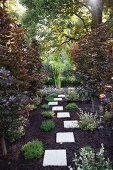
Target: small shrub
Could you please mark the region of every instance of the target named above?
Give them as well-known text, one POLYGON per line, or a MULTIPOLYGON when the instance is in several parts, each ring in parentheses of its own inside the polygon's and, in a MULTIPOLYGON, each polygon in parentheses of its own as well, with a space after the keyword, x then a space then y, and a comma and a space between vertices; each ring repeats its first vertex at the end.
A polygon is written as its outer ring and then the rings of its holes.
POLYGON ((78 108, 78 106, 74 103, 71 103, 67 104, 65 108, 68 110, 73 110, 78 108))
POLYGON ((79 170, 112 170, 112 165, 109 159, 106 160, 104 156, 104 148, 102 143, 100 151, 97 153, 95 153, 94 149, 89 146, 84 147, 80 149, 80 153, 79 158, 76 153, 75 155, 75 159, 74 157, 73 161, 75 165, 72 169, 71 165, 69 168, 71 170, 76 170, 74 169, 79 170))
POLYGON ((88 113, 86 112, 82 114, 81 113, 79 123, 79 127, 84 130, 91 130, 92 131, 96 129, 97 127, 98 121, 97 123, 96 115, 95 117, 92 113, 88 113))
POLYGON ((44 152, 44 147, 42 142, 38 140, 34 140, 32 141, 31 141, 23 145, 21 151, 22 149, 22 152, 26 160, 27 159, 38 158, 42 157, 42 156, 44 152))
POLYGON ((46 112, 42 112, 41 115, 46 118, 52 118, 53 117, 55 113, 50 111, 44 111, 46 112))
POLYGON ((70 94, 66 96, 66 100, 69 101, 74 101, 79 100, 79 97, 75 94, 70 94))
POLYGON ((44 104, 40 106, 42 107, 41 108, 45 110, 49 110, 49 105, 48 104, 44 104))
POLYGON ((113 121, 113 113, 106 111, 103 117, 103 119, 105 122, 109 122, 113 121))
POLYGON ((54 121, 50 120, 46 120, 48 121, 43 121, 40 127, 43 131, 47 132, 53 129, 54 127, 55 129, 55 125, 54 121))
POLYGON ((54 100, 54 98, 58 96, 56 95, 58 94, 54 93, 52 94, 51 94, 47 96, 46 96, 45 100, 49 102, 54 100))
POLYGON ((25 135, 25 130, 23 126, 21 126, 16 130, 15 130, 12 128, 8 129, 7 133, 8 139, 9 137, 10 142, 14 142, 18 139, 25 135))

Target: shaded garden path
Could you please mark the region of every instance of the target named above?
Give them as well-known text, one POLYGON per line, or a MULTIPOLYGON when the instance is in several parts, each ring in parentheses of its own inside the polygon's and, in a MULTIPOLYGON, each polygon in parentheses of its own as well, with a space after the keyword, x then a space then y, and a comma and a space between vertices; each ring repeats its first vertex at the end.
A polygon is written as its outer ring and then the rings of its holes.
MULTIPOLYGON (((31 112, 30 115, 30 125, 26 128, 26 132, 25 136, 24 136, 16 142, 12 144, 8 143, 9 149, 9 155, 10 153, 9 159, 5 167, 3 167, 3 163, 1 170, 66 170, 69 168, 67 167, 43 167, 43 158, 39 159, 27 160, 25 160, 20 151, 22 145, 27 142, 34 139, 40 139, 44 142, 45 149, 66 149, 67 153, 67 160, 68 166, 72 164, 72 160, 74 156, 74 153, 79 151, 80 148, 89 145, 93 147, 98 151, 100 148, 101 143, 105 143, 105 152, 107 156, 111 158, 113 163, 113 147, 112 136, 108 138, 105 133, 107 132, 103 130, 97 130, 93 132, 85 131, 83 131, 79 129, 65 129, 63 126, 63 120, 77 120, 78 118, 78 110, 70 111, 71 118, 59 119, 55 115, 53 119, 55 120, 56 126, 51 132, 43 132, 40 130, 40 126, 43 119, 44 120, 40 113, 44 110, 39 107, 38 108, 31 112), (75 137, 75 143, 64 143, 62 144, 56 143, 56 133, 59 132, 69 132, 69 131, 73 132, 75 137)), ((77 106, 90 110, 91 106, 91 104, 79 102, 75 102, 79 105, 77 106)), ((64 101, 61 101, 59 105, 66 106, 67 102, 63 100, 64 101)), ((64 111, 68 111, 66 110, 64 109, 64 111)))

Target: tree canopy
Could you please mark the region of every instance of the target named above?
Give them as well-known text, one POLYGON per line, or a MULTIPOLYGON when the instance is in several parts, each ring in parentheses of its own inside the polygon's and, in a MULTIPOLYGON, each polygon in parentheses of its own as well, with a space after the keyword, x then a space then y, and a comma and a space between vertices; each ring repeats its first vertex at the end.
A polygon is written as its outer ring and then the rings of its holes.
POLYGON ((112 9, 113 5, 113 1, 111 0, 94 0, 70 0, 61 0, 54 0, 56 1, 48 0, 34 0, 30 1, 26 0, 21 0, 21 3, 26 6, 27 9, 23 17, 23 24, 28 27, 29 33, 29 38, 37 35, 44 38, 41 38, 46 41, 43 43, 50 47, 51 46, 55 46, 51 43, 54 42, 54 44, 60 45, 65 42, 67 43, 70 41, 76 41, 83 35, 87 32, 96 27, 109 17, 113 15, 112 9), (41 26, 47 30, 42 32, 38 34, 37 33, 38 28, 41 26), (44 37, 44 32, 47 35, 44 37))
POLYGON ((20 21, 20 19, 22 15, 25 10, 23 6, 21 4, 20 5, 18 0, 12 0, 10 1, 11 0, 7 1, 6 5, 8 10, 8 12, 10 16, 11 17, 19 21, 20 21))

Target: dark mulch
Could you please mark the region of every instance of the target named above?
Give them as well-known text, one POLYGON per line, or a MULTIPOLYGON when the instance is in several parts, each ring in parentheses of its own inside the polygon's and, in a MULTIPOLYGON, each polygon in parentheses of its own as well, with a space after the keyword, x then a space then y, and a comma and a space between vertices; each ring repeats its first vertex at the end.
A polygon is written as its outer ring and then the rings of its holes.
MULTIPOLYGON (((9 143, 7 143, 9 158, 6 160, 2 160, 1 156, 0 163, 0 170, 68 170, 68 167, 44 167, 42 166, 43 162, 43 158, 39 159, 27 160, 25 160, 21 153, 20 149, 23 144, 29 141, 37 138, 42 140, 45 146, 45 149, 66 149, 67 153, 68 166, 73 164, 72 161, 75 152, 78 153, 79 149, 84 146, 89 145, 93 147, 97 151, 98 151, 101 145, 101 143, 103 143, 105 147, 105 153, 111 160, 113 163, 113 134, 109 135, 108 136, 109 129, 103 129, 97 130, 93 132, 87 131, 83 131, 79 129, 64 129, 63 126, 63 120, 71 120, 78 119, 78 117, 77 113, 79 113, 79 111, 77 110, 69 112, 71 113, 71 118, 61 119, 57 119, 56 116, 54 118, 56 125, 55 129, 50 132, 42 132, 40 129, 40 125, 42 121, 43 120, 44 120, 40 114, 42 110, 40 107, 30 113, 30 124, 26 129, 26 135, 14 143, 13 144, 9 143), (56 144, 55 140, 56 132, 65 132, 67 131, 74 132, 75 138, 75 143, 70 143, 56 144)), ((78 102, 77 104, 82 108, 86 110, 91 110, 91 105, 90 103, 78 102)), ((68 103, 64 102, 60 102, 60 106, 61 105, 65 106, 68 103)), ((98 110, 98 107, 95 109, 98 110)), ((1 153, 1 149, 0 147, 0 151, 1 153)))

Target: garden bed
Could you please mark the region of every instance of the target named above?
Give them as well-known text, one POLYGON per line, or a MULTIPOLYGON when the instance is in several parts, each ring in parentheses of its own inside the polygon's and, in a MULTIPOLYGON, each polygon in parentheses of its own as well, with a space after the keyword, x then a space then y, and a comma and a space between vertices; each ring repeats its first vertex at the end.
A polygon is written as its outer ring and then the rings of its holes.
MULTIPOLYGON (((45 149, 66 149, 67 153, 68 166, 73 164, 72 160, 73 160, 75 151, 77 153, 78 153, 80 148, 88 145, 92 146, 97 152, 100 149, 101 145, 101 143, 103 143, 105 148, 105 153, 107 157, 109 157, 112 162, 113 162, 113 144, 112 140, 113 138, 113 134, 110 136, 108 136, 108 130, 106 129, 102 129, 98 130, 98 129, 93 132, 88 131, 84 131, 80 129, 64 129, 63 124, 63 120, 75 120, 79 119, 79 118, 77 114, 78 113, 80 112, 76 109, 75 111, 70 111, 71 118, 59 119, 57 118, 55 114, 54 118, 53 118, 56 124, 56 127, 50 132, 42 132, 40 128, 41 122, 46 119, 42 117, 40 113, 44 110, 40 108, 42 107, 38 107, 38 108, 31 112, 30 115, 30 124, 26 129, 26 134, 22 138, 11 144, 12 143, 7 143, 9 156, 7 160, 2 160, 1 154, 0 157, 0 170, 68 170, 68 167, 43 167, 43 157, 40 159, 25 160, 20 150, 22 145, 33 139, 41 139, 44 144, 45 149), (68 143, 58 144, 55 140, 57 131, 58 132, 69 132, 70 130, 74 133, 75 139, 75 143, 68 143)), ((91 105, 90 103, 82 102, 76 102, 77 105, 82 108, 86 110, 91 110, 91 105)), ((65 107, 68 102, 63 101, 59 103, 62 105, 65 107)), ((98 108, 95 109, 98 110, 98 108)))

